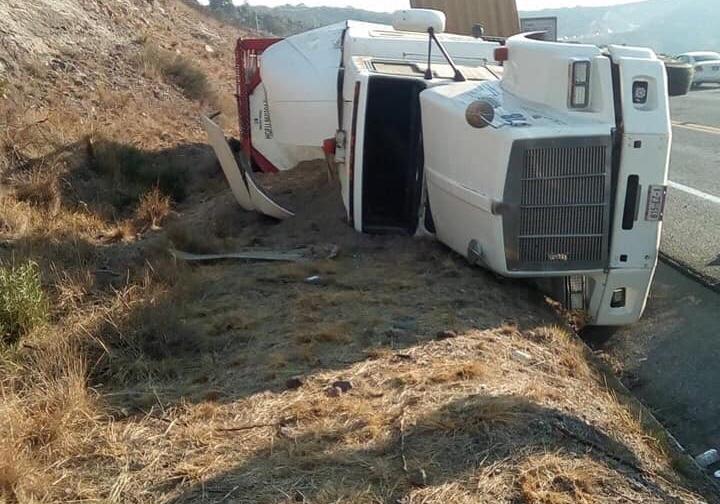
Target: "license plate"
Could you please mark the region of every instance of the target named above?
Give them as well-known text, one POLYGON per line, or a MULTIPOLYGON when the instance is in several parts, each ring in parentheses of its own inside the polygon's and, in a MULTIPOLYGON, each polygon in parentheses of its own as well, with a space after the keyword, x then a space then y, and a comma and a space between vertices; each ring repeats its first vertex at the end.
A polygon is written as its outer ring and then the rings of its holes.
POLYGON ((667 191, 667 186, 663 185, 650 185, 648 192, 648 196, 646 209, 645 220, 648 221, 662 221, 663 217, 667 191))

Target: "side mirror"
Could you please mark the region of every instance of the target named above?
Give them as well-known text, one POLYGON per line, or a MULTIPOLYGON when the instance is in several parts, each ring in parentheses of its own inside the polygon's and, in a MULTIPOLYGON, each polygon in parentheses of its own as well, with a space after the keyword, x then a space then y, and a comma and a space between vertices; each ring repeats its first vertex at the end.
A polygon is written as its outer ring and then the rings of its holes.
POLYGON ((436 33, 440 33, 444 32, 446 25, 446 15, 441 11, 429 9, 405 9, 396 11, 393 15, 392 25, 395 30, 401 31, 427 33, 430 28, 436 33))
POLYGON ((666 61, 664 62, 668 79, 668 86, 669 96, 682 96, 688 94, 692 85, 694 74, 694 70, 691 65, 677 61, 666 61))

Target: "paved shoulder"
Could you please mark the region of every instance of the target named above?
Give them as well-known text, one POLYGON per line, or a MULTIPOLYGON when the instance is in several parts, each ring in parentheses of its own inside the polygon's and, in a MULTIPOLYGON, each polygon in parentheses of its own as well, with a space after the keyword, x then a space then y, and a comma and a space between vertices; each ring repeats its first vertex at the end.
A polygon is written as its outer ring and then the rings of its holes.
POLYGON ((693 92, 686 96, 673 98, 671 102, 673 126, 673 141, 671 158, 669 191, 661 247, 663 253, 679 264, 690 269, 708 279, 710 283, 720 285, 720 86, 693 92))
POLYGON ((661 264, 658 269, 645 316, 638 324, 619 329, 603 350, 621 363, 626 375, 624 381, 640 399, 652 408, 658 417, 693 455, 700 453, 711 447, 720 446, 720 395, 717 390, 720 385, 720 341, 716 315, 720 309, 720 295, 703 287, 669 266, 661 264))
POLYGON ((668 196, 661 248, 662 252, 682 265, 690 268, 708 279, 710 283, 720 286, 720 204, 712 201, 707 200, 671 185, 668 196))
POLYGON ((708 84, 698 90, 694 90, 685 96, 671 98, 671 113, 674 121, 685 122, 691 122, 711 126, 720 127, 720 86, 712 85, 708 84))

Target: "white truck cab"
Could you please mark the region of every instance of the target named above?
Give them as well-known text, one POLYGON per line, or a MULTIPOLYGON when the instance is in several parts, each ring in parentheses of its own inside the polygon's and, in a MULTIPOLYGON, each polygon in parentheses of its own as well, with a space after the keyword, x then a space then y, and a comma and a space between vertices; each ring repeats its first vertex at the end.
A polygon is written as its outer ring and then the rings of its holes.
POLYGON ((666 189, 671 132, 664 64, 648 49, 610 46, 605 52, 595 46, 545 42, 526 34, 508 38, 505 44, 438 32, 438 25, 427 31, 404 31, 413 22, 388 26, 348 21, 269 43, 263 49, 240 40, 238 48, 240 78, 239 91, 244 150, 258 169, 287 171, 303 160, 331 155, 338 170, 348 221, 358 232, 432 235, 473 263, 505 276, 535 279, 572 310, 585 310, 591 325, 622 325, 636 322, 643 313, 657 261, 666 189))

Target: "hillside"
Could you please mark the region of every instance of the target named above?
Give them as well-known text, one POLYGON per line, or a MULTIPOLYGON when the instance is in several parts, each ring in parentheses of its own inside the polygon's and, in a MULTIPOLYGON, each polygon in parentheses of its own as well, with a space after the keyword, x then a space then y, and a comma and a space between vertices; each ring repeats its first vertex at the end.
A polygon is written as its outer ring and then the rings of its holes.
POLYGON ((438 503, 702 502, 715 498, 645 410, 623 392, 546 300, 525 284, 498 280, 430 240, 357 234, 345 223, 339 192, 322 163, 308 163, 280 175, 258 175, 258 183, 298 214, 281 224, 238 208, 199 127, 199 114, 220 109, 228 132, 235 132, 233 45, 236 37, 251 31, 221 24, 194 3, 175 0, 4 0, 1 4, 0 85, 0 503, 106 502, 111 503, 206 502, 267 503, 438 503), (196 252, 303 249, 304 261, 281 263, 218 261, 191 265, 174 258, 170 249, 196 252))
POLYGON ((714 0, 689 0, 682 2, 671 0, 647 0, 642 2, 605 7, 581 7, 523 12, 521 16, 533 17, 550 16, 558 16, 559 37, 568 39, 599 44, 630 44, 653 47, 660 52, 675 55, 684 52, 696 50, 720 50, 720 34, 716 28, 717 24, 720 19, 720 3, 714 0))
POLYGON ((275 7, 257 6, 252 6, 246 3, 238 5, 233 4, 230 0, 210 0, 209 5, 210 12, 224 22, 241 26, 252 26, 261 31, 278 36, 286 36, 344 21, 348 19, 385 24, 391 24, 391 14, 364 10, 351 7, 340 8, 334 7, 308 7, 302 4, 294 5, 289 4, 275 7))
MULTIPOLYGON (((603 45, 611 43, 630 44, 653 47, 660 52, 675 55, 686 51, 720 49, 720 35, 715 27, 720 18, 720 4, 714 0, 690 0, 681 3, 671 0, 646 0, 641 2, 602 7, 580 7, 520 12, 521 17, 533 17, 552 16, 558 17, 559 38, 603 45)), ((245 4, 235 6, 228 0, 214 0, 210 2, 210 9, 222 20, 243 26, 253 26, 264 32, 285 36, 350 19, 387 24, 391 24, 391 14, 370 11, 354 8, 310 7, 303 5, 285 5, 272 8, 245 4)))

